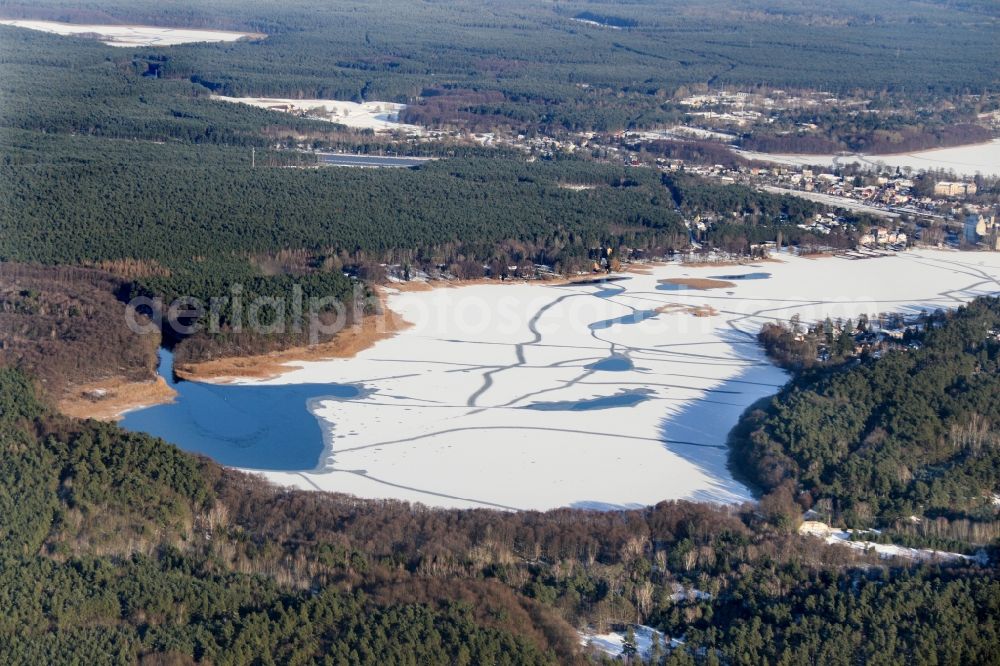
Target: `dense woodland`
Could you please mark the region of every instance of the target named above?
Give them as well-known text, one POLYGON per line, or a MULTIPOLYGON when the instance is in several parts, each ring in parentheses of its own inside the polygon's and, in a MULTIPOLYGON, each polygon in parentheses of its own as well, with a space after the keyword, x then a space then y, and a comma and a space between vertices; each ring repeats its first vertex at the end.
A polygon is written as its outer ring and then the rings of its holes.
POLYGON ((801 371, 778 395, 748 412, 733 433, 734 460, 751 478, 776 499, 796 499, 806 508, 815 508, 823 517, 858 527, 905 525, 904 533, 987 543, 1000 537, 1000 529, 994 497, 1000 493, 1000 444, 995 425, 1000 422, 1000 299, 981 298, 953 313, 928 317, 924 331, 914 338, 920 349, 890 352, 879 358, 850 359, 833 365, 801 371), (910 515, 928 522, 926 529, 911 523, 910 515), (954 534, 949 534, 948 523, 954 523, 954 534))
MULTIPOLYGON (((296 285, 306 298, 333 296, 358 312, 356 285, 342 273, 371 282, 384 275, 381 262, 472 278, 543 264, 561 272, 591 268, 594 247, 615 246, 619 256, 656 256, 686 248, 692 239, 681 216, 700 215, 716 221, 696 239, 705 247, 746 253, 753 243, 783 237, 789 244, 812 242, 796 225, 821 208, 793 199, 710 185, 693 177, 664 181, 652 170, 626 168, 568 156, 529 162, 523 154, 446 142, 434 150, 334 128, 323 123, 210 100, 204 88, 187 81, 142 76, 145 66, 129 51, 29 31, 9 30, 11 40, 0 40, 4 74, 0 86, 9 104, 0 105, 0 193, 0 261, 102 266, 124 283, 117 293, 125 300, 134 296, 160 297, 167 306, 177 296, 193 296, 205 304, 213 297, 227 297, 237 284, 248 296, 285 296, 296 285), (305 137, 308 144, 380 152, 388 149, 447 157, 414 170, 349 170, 314 167, 309 155, 290 149, 305 137), (257 168, 251 170, 249 148, 257 148, 257 168), (581 192, 567 186, 594 186, 581 192)), ((302 334, 257 336, 233 332, 228 313, 222 312, 217 334, 198 333, 178 350, 183 360, 266 351, 304 343, 302 334)), ((167 343, 180 341, 173 328, 164 328, 167 343)))
POLYGON ((649 126, 674 112, 665 104, 678 92, 706 86, 807 88, 844 92, 866 91, 906 95, 978 93, 996 84, 1000 50, 993 38, 998 18, 988 2, 869 3, 853 0, 832 7, 804 6, 782 0, 759 0, 753 7, 734 0, 714 0, 693 5, 682 2, 532 2, 513 0, 484 7, 479 2, 369 4, 357 3, 318 4, 309 0, 282 3, 280 9, 224 0, 211 3, 108 0, 97 3, 44 0, 29 6, 16 0, 4 0, 0 12, 6 16, 234 29, 268 34, 264 40, 131 50, 144 72, 151 61, 162 81, 190 81, 221 94, 411 102, 424 96, 413 112, 442 126, 472 114, 497 127, 610 130, 649 126), (596 16, 599 27, 573 20, 596 16), (969 57, 966 44, 975 44, 975 57, 969 57), (437 92, 450 97, 443 107, 437 92))
POLYGON ((718 142, 703 140, 654 140, 642 142, 623 144, 628 148, 637 152, 640 158, 646 155, 671 160, 678 160, 695 164, 719 164, 731 168, 750 165, 749 161, 731 150, 725 145, 718 142))
POLYGON ((686 503, 666 503, 641 511, 599 513, 570 510, 536 513, 430 510, 391 501, 364 501, 328 494, 279 490, 143 435, 127 434, 113 425, 74 421, 50 413, 37 399, 31 381, 21 372, 2 368, 0 377, 0 603, 6 611, 0 625, 0 659, 12 664, 81 660, 91 663, 283 662, 292 663, 572 663, 582 660, 572 624, 608 628, 642 620, 685 642, 681 648, 657 653, 668 664, 737 663, 990 663, 1000 642, 1000 592, 994 570, 974 565, 943 566, 885 562, 786 533, 774 515, 686 503), (692 588, 711 595, 676 594, 692 588))
POLYGON ((150 380, 154 376, 159 335, 140 336, 132 333, 126 325, 125 303, 119 299, 119 292, 125 285, 123 280, 103 271, 73 267, 48 268, 0 262, 0 366, 23 368, 31 372, 51 397, 61 398, 70 386, 116 377, 128 381, 150 380))
POLYGON ((583 162, 526 165, 524 161, 451 160, 434 162, 415 170, 257 169, 225 162, 228 151, 202 151, 203 163, 182 168, 161 160, 159 145, 123 144, 120 163, 108 158, 71 168, 49 163, 0 167, 3 191, 17 202, 17 208, 6 207, 0 257, 30 261, 72 262, 133 257, 166 262, 205 255, 254 254, 306 248, 319 252, 366 253, 412 261, 462 255, 461 246, 468 246, 473 257, 489 259, 503 241, 522 243, 529 257, 541 259, 578 256, 601 243, 616 227, 617 244, 635 247, 670 247, 686 236, 670 197, 653 172, 624 175, 623 169, 583 162), (594 190, 579 192, 559 187, 561 180, 602 186, 594 190))

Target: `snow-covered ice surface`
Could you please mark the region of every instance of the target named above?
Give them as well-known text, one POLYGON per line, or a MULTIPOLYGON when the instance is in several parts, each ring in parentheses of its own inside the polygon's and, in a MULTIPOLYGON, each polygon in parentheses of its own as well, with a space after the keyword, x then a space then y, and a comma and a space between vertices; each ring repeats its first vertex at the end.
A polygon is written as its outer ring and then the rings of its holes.
POLYGON ((834 167, 855 163, 873 167, 882 164, 891 168, 904 168, 909 167, 918 172, 922 170, 937 170, 954 171, 957 176, 971 177, 978 173, 987 176, 1000 176, 1000 139, 995 139, 991 142, 907 153, 878 155, 834 155, 776 154, 747 151, 735 151, 746 158, 782 164, 806 166, 815 165, 834 167))
POLYGON ((252 105, 256 107, 292 113, 304 113, 312 117, 355 128, 368 129, 378 132, 386 132, 394 130, 418 134, 424 132, 422 127, 398 122, 398 114, 407 106, 400 103, 373 101, 358 103, 350 101, 323 99, 299 99, 236 97, 213 95, 216 100, 252 105))
POLYGON ((970 177, 978 173, 987 176, 1000 176, 1000 139, 996 139, 991 142, 908 153, 877 155, 863 155, 859 154, 845 155, 774 154, 743 151, 736 151, 746 158, 792 165, 824 165, 832 168, 853 163, 869 166, 884 165, 891 168, 902 168, 909 167, 916 171, 941 169, 954 171, 956 175, 970 177))
POLYGON ((2 19, 0 24, 53 33, 65 36, 95 36, 107 45, 121 47, 164 46, 202 42, 230 42, 252 37, 259 38, 264 36, 259 34, 228 31, 132 25, 107 25, 66 23, 53 21, 18 19, 2 19))
POLYGON ((388 305, 415 325, 349 359, 308 362, 265 384, 341 382, 365 386, 365 397, 354 400, 313 400, 311 410, 325 427, 326 448, 315 472, 264 472, 271 481, 285 485, 350 493, 368 498, 398 498, 436 506, 541 509, 566 506, 606 509, 649 505, 668 498, 734 503, 749 499, 750 493, 727 469, 726 436, 747 406, 777 391, 787 376, 767 361, 754 338, 763 323, 799 316, 803 322, 878 313, 953 307, 976 296, 1000 293, 1000 254, 916 251, 889 257, 859 260, 832 258, 813 260, 788 256, 751 266, 694 268, 671 264, 609 283, 565 286, 534 284, 483 285, 393 294, 388 305), (727 278, 735 287, 708 291, 666 289, 660 279, 681 276, 727 278), (693 317, 688 306, 708 306, 715 314, 693 317))

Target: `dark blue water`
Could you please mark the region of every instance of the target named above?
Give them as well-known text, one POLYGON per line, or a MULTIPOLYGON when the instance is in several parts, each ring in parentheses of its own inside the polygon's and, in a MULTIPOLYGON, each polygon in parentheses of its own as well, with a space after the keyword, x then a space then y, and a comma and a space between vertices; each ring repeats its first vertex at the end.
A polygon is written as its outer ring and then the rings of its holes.
POLYGON ((732 281, 735 280, 756 280, 769 279, 772 274, 765 272, 754 272, 752 273, 729 275, 711 276, 712 279, 732 281))
POLYGON ((614 395, 598 397, 576 401, 537 402, 526 406, 525 409, 544 411, 586 411, 608 409, 620 407, 631 407, 650 399, 654 391, 647 389, 637 389, 633 390, 623 390, 614 395))
POLYGON ((161 437, 187 451, 206 455, 224 465, 262 470, 287 471, 305 471, 317 468, 324 446, 323 433, 317 420, 308 410, 310 401, 321 398, 347 400, 364 397, 368 391, 361 385, 330 384, 258 385, 246 386, 177 381, 173 377, 173 355, 161 349, 158 372, 178 393, 174 402, 127 413, 120 423, 125 429, 161 437))

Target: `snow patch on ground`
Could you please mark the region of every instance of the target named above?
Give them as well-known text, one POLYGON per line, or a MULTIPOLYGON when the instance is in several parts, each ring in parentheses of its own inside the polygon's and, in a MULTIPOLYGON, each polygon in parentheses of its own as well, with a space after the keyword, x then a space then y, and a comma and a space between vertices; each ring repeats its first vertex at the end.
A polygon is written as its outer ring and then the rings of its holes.
POLYGON ((693 601, 710 600, 713 596, 709 593, 693 588, 686 588, 679 583, 674 583, 672 587, 673 592, 670 596, 671 600, 676 601, 693 601))
POLYGON ((301 473, 265 472, 267 478, 281 485, 343 492, 371 498, 396 498, 437 506, 544 510, 564 506, 598 509, 638 507, 673 498, 736 504, 752 497, 728 470, 727 434, 750 403, 777 392, 787 375, 767 361, 755 339, 763 323, 800 316, 803 323, 883 312, 904 312, 953 307, 978 295, 1000 293, 1000 254, 917 251, 881 258, 854 260, 844 258, 808 259, 782 255, 782 261, 754 265, 698 268, 669 264, 613 282, 559 286, 544 284, 490 284, 392 294, 387 304, 414 325, 349 359, 307 362, 268 383, 341 383, 365 386, 365 397, 354 400, 315 400, 311 408, 326 432, 326 447, 316 470, 301 473), (769 279, 745 279, 724 290, 664 290, 664 278, 710 278, 769 272, 769 279), (707 306, 713 314, 692 317, 692 309, 707 306))
POLYGON ((621 27, 612 25, 609 25, 592 20, 579 18, 571 18, 570 20, 580 23, 595 27, 612 29, 615 30, 621 30, 621 27))
POLYGON ((371 129, 377 132, 387 132, 396 130, 413 134, 423 133, 423 128, 415 125, 400 123, 398 119, 399 113, 407 106, 399 103, 376 101, 358 103, 350 101, 323 99, 287 99, 279 98, 231 97, 212 95, 215 100, 246 104, 261 108, 291 113, 304 114, 310 117, 360 129, 371 129))
MULTIPOLYGON (((612 657, 622 656, 625 644, 625 632, 610 632, 602 634, 580 631, 579 633, 581 645, 590 649, 601 652, 612 657)), ((635 625, 633 629, 636 641, 634 647, 639 655, 644 659, 648 659, 651 653, 654 639, 664 648, 664 635, 656 629, 642 625, 635 625)), ((670 639, 668 647, 673 648, 683 645, 683 641, 676 639, 670 639)))
POLYGON ((154 26, 126 25, 75 24, 52 21, 17 19, 2 19, 0 24, 53 33, 65 36, 93 36, 109 46, 124 47, 165 46, 202 42, 231 42, 246 38, 264 38, 262 34, 215 30, 160 27, 154 26))
POLYGON ((849 529, 838 529, 817 521, 805 521, 799 528, 800 534, 813 536, 824 539, 826 543, 843 545, 858 550, 866 551, 873 550, 883 558, 899 557, 919 561, 952 561, 956 560, 979 561, 980 558, 957 553, 927 549, 920 549, 861 540, 852 540, 852 534, 856 531, 849 529))

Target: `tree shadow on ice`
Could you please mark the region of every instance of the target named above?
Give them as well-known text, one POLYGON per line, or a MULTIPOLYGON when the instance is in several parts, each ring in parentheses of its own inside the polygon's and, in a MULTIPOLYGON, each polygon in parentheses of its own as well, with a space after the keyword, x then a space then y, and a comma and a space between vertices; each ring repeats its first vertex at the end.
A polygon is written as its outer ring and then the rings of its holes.
POLYGON ((714 481, 711 488, 697 491, 687 498, 691 500, 728 503, 751 499, 751 490, 735 478, 730 466, 728 436, 745 410, 759 400, 777 393, 788 378, 785 372, 769 362, 761 349, 755 345, 747 345, 745 335, 732 331, 721 331, 722 338, 738 359, 746 363, 740 373, 710 388, 727 391, 725 400, 709 399, 707 395, 687 403, 675 414, 668 415, 659 423, 659 435, 666 449, 692 464, 714 481))
POLYGON ((638 503, 617 504, 597 501, 578 501, 569 505, 569 508, 592 511, 623 511, 641 509, 645 508, 646 504, 638 503))

